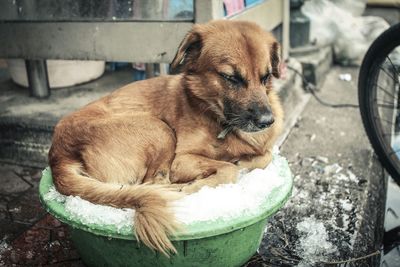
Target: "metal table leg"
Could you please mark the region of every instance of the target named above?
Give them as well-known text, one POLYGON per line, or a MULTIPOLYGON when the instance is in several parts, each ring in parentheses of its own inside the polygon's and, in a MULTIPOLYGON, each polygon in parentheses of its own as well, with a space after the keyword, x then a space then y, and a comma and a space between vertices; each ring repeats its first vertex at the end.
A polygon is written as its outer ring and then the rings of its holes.
POLYGON ((31 96, 38 98, 45 98, 50 96, 50 91, 48 79, 47 66, 45 60, 25 60, 25 62, 28 78, 30 93, 31 96))

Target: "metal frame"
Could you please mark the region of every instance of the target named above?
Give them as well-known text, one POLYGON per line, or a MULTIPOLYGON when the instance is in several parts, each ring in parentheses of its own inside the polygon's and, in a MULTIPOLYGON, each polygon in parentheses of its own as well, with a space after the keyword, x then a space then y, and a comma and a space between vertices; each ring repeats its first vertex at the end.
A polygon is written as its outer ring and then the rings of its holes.
MULTIPOLYGON (((168 63, 173 59, 177 47, 184 36, 194 23, 203 23, 212 19, 222 18, 222 0, 196 0, 194 8, 195 22, 56 22, 0 22, 0 57, 5 58, 44 59, 59 59, 121 61, 158 63, 168 63)), ((285 10, 288 10, 288 0, 268 0, 246 10, 239 14, 228 18, 255 21, 268 31, 283 22, 284 27, 289 24, 285 20, 285 10)))
POLYGON ((33 23, 29 22, 7 23, 0 23, 0 57, 13 58, 36 59, 95 60, 141 62, 156 63, 172 61, 177 47, 187 31, 191 29, 193 23, 186 22, 180 23, 172 22, 49 22, 33 23))
MULTIPOLYGON (((160 63, 169 63, 173 58, 177 48, 184 36, 191 28, 194 23, 202 23, 223 17, 223 0, 195 0, 194 7, 194 21, 169 21, 157 22, 153 21, 99 22, 0 22, 0 58, 22 58, 28 60, 62 59, 67 60, 94 60, 160 63)), ((226 18, 231 19, 251 20, 258 23, 266 30, 270 30, 282 23, 283 27, 283 35, 282 54, 284 59, 288 58, 289 24, 289 0, 266 0, 265 2, 255 5, 236 15, 226 18)))

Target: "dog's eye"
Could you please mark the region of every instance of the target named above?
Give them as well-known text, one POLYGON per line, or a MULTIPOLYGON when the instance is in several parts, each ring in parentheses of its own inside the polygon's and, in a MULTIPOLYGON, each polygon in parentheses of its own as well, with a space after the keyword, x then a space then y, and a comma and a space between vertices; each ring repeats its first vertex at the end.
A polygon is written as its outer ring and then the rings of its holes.
POLYGON ((268 81, 270 80, 271 74, 269 73, 267 74, 261 78, 261 82, 263 85, 267 85, 268 81))
POLYGON ((244 83, 244 82, 243 78, 238 75, 231 75, 223 73, 219 73, 220 76, 225 80, 229 82, 234 85, 240 85, 244 83))

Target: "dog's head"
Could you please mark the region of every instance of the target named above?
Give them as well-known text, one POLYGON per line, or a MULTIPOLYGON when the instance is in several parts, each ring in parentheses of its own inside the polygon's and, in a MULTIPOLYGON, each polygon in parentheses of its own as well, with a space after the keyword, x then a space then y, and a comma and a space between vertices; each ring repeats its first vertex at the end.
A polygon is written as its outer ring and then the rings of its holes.
POLYGON ((279 45, 272 35, 253 23, 241 21, 231 21, 221 20, 202 25, 195 25, 183 40, 171 65, 172 72, 183 72, 188 90, 196 97, 207 104, 208 108, 212 110, 226 127, 235 128, 248 132, 256 132, 267 128, 274 123, 273 101, 277 101, 275 95, 271 98, 271 77, 279 77, 280 52, 279 45))

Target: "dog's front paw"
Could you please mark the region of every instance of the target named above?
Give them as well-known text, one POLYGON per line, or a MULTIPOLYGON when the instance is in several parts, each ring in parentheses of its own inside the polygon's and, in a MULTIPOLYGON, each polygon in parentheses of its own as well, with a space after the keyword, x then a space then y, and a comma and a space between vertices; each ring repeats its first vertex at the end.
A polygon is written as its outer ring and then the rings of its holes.
POLYGON ((230 161, 231 163, 237 166, 239 166, 240 162, 240 160, 238 159, 234 159, 230 161))
POLYGON ((239 169, 248 169, 252 168, 254 164, 253 163, 252 161, 244 160, 239 160, 234 163, 239 169))
POLYGON ((243 159, 239 160, 236 164, 236 167, 237 165, 239 169, 247 169, 252 170, 257 168, 262 169, 266 168, 267 165, 271 162, 272 158, 272 154, 270 153, 266 153, 265 155, 253 157, 254 158, 243 159))

